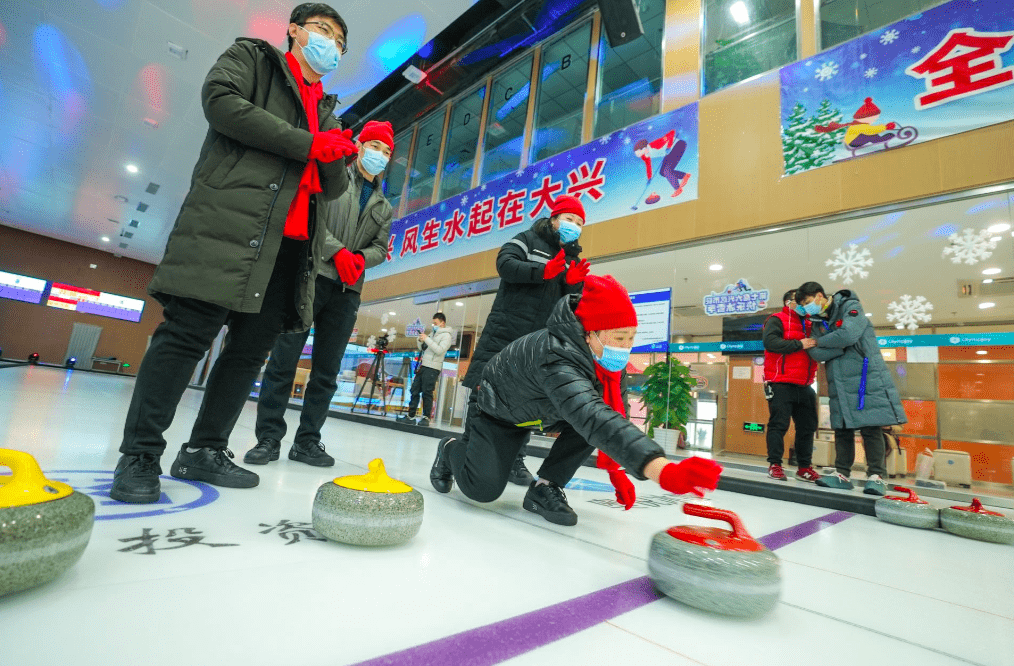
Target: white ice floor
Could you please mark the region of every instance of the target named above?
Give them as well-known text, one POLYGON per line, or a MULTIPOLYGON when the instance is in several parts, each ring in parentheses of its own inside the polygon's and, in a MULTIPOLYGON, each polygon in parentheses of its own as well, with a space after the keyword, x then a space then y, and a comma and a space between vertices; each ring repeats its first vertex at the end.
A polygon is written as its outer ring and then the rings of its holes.
MULTIPOLYGON (((188 390, 167 437, 171 444, 163 459, 165 502, 153 506, 120 505, 101 495, 109 484, 133 382, 124 378, 25 367, 0 369, 0 447, 30 451, 51 477, 65 480, 96 498, 98 520, 84 556, 69 572, 51 584, 0 599, 0 664, 7 666, 77 665, 386 664, 490 664, 563 665, 701 664, 734 666, 780 664, 1014 665, 1014 548, 966 540, 940 531, 909 530, 857 515, 801 538, 790 529, 833 511, 720 491, 710 497, 712 504, 738 512, 755 538, 786 530, 788 543, 776 551, 782 562, 782 602, 763 619, 743 621, 706 614, 665 598, 652 602, 632 580, 643 578, 651 534, 675 524, 707 522, 683 516, 678 505, 649 500, 666 495, 650 482, 636 483, 643 504, 628 513, 601 501, 612 499, 604 472, 584 467, 577 475, 587 489, 567 492, 581 519, 575 528, 556 527, 520 508, 524 489, 510 485, 501 500, 485 506, 472 503, 455 490, 441 497, 427 483, 435 440, 390 430, 329 420, 324 431, 326 448, 339 461, 333 469, 318 470, 284 459, 263 469, 257 489, 232 490, 176 481, 167 475, 176 449, 186 438, 203 394, 188 390), (366 549, 315 540, 309 529, 311 501, 318 485, 340 475, 362 472, 371 458, 382 457, 391 475, 415 486, 425 495, 425 518, 419 535, 400 548, 366 549)), ((254 404, 243 413, 231 441, 238 460, 253 443, 254 404)))

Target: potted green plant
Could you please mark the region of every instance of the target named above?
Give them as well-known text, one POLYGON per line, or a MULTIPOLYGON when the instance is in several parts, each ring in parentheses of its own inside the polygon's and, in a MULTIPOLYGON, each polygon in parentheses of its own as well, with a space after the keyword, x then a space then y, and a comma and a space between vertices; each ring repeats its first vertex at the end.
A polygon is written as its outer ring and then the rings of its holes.
MULTIPOLYGON (((690 418, 693 401, 692 391, 697 383, 691 379, 690 369, 674 357, 647 366, 643 374, 645 381, 641 388, 641 402, 646 410, 647 436, 657 440, 665 438, 663 432, 657 433, 663 437, 656 437, 656 428, 677 432, 687 437, 686 424, 690 418)), ((676 442, 672 442, 675 448, 676 442)))

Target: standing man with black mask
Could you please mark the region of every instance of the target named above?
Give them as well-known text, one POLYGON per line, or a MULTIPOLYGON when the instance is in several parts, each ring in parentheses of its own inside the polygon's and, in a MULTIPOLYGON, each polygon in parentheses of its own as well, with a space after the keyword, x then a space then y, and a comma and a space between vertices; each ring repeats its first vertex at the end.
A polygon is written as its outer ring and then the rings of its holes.
POLYGON ((209 377, 202 404, 189 441, 182 446, 170 470, 173 477, 235 488, 256 487, 260 477, 233 464, 227 442, 266 357, 280 331, 308 329, 312 322, 315 279, 326 236, 316 214, 319 199, 337 199, 349 186, 344 159, 358 152, 349 132, 342 132, 333 112, 338 99, 323 93, 320 78, 336 68, 346 43, 347 27, 340 15, 327 4, 307 3, 293 9, 288 28, 289 51, 284 53, 264 40, 240 37, 218 60, 203 83, 202 104, 210 128, 193 173, 192 182, 149 290, 164 306, 165 321, 154 332, 137 377, 110 496, 119 501, 150 504, 160 499, 160 458, 167 445, 162 433, 171 425, 178 404, 198 364, 224 325, 230 327, 224 347, 209 377))
MULTIPOLYGON (((492 357, 516 339, 544 328, 557 302, 563 295, 580 293, 584 280, 590 269, 588 261, 580 259, 581 248, 577 242, 585 222, 585 212, 579 198, 564 195, 557 198, 553 204, 549 218, 541 218, 529 229, 520 233, 501 247, 496 263, 501 282, 489 315, 462 384, 472 390, 470 400, 474 399, 475 389, 481 380, 483 369, 492 357)), ((511 469, 509 482, 528 487, 534 478, 524 465, 525 448, 523 444, 511 469)))

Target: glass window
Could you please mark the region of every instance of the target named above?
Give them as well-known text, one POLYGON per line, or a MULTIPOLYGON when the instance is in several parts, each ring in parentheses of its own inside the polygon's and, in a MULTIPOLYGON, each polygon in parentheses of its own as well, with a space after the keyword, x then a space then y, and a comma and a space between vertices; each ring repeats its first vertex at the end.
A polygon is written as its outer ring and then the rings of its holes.
POLYGON ((543 51, 535 124, 536 128, 532 145, 533 161, 538 161, 581 144, 583 121, 583 108, 587 90, 588 65, 590 50, 591 22, 586 22, 579 28, 548 44, 543 51))
POLYGON ((410 175, 406 214, 421 210, 431 204, 445 114, 441 112, 436 112, 420 125, 410 175))
POLYGON ((439 199, 443 200, 470 189, 473 175, 481 121, 482 108, 486 93, 486 88, 484 84, 456 102, 452 110, 445 149, 439 199))
POLYGON ((836 45, 895 22, 908 16, 941 4, 947 0, 897 0, 874 2, 867 0, 821 0, 820 12, 821 49, 827 49, 836 45))
POLYGON ((395 153, 388 167, 385 179, 385 195, 396 212, 400 202, 406 175, 412 134, 410 130, 401 134, 395 138, 395 153))
POLYGON ((662 75, 662 46, 665 18, 666 0, 643 0, 639 9, 644 36, 616 48, 609 47, 604 30, 600 41, 599 74, 599 98, 596 111, 595 136, 599 137, 645 119, 659 112, 662 75))
POLYGON ((531 82, 532 57, 529 56, 506 69, 493 80, 486 129, 482 170, 482 182, 488 182, 511 173, 520 167, 531 82))
POLYGON ((703 52, 704 56, 704 93, 709 94, 727 86, 797 60, 797 45, 795 0, 704 0, 705 23, 703 52))

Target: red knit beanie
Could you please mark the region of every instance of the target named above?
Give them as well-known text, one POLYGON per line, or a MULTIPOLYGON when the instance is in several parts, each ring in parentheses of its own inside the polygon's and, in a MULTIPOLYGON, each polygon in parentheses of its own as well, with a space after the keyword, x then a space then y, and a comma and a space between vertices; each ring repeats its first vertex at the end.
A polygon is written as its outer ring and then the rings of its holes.
POLYGON ((365 143, 372 140, 380 141, 386 144, 393 152, 394 148, 394 140, 393 129, 391 123, 386 121, 368 121, 360 132, 358 139, 359 143, 365 143))
POLYGON ((579 199, 573 196, 567 195, 563 195, 556 198, 551 209, 551 218, 566 213, 578 215, 583 221, 586 219, 584 208, 579 199))
POLYGON ((854 119, 860 120, 880 115, 881 109, 874 104, 872 98, 867 97, 863 106, 859 108, 854 115, 854 119))
POLYGON ((626 289, 611 276, 602 276, 588 275, 585 279, 582 295, 575 314, 586 332, 605 330, 637 326, 637 315, 626 289))

